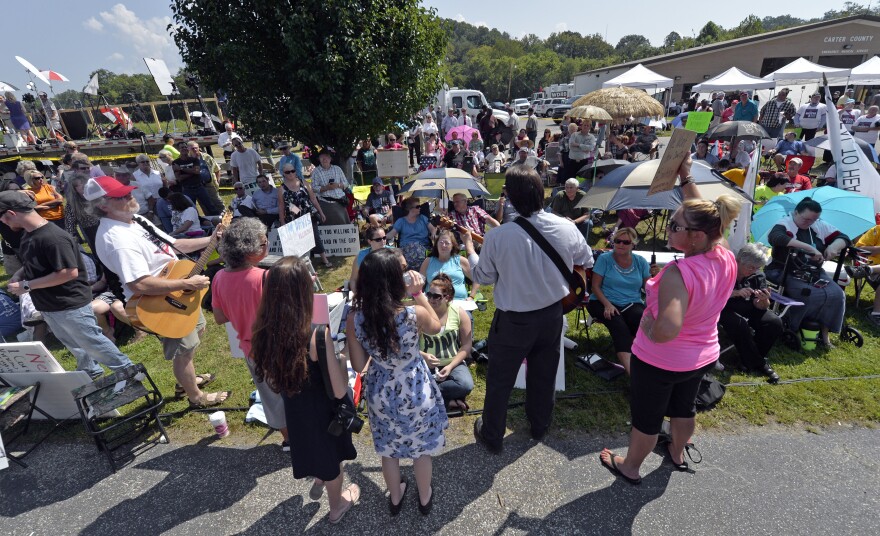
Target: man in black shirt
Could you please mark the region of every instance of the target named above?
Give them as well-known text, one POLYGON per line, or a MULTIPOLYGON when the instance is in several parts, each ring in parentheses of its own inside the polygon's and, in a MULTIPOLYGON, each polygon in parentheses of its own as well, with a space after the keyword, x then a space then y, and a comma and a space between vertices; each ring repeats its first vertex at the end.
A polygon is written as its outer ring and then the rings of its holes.
POLYGON ((73 237, 55 225, 51 225, 34 210, 35 202, 28 194, 18 191, 0 192, 0 220, 11 228, 23 230, 18 256, 24 265, 10 277, 7 291, 18 296, 29 292, 34 305, 55 335, 77 358, 77 370, 83 370, 95 379, 105 372, 96 361, 104 364, 113 370, 133 364, 102 332, 98 326, 91 306, 92 294, 86 279, 86 270, 77 245, 73 237))
POLYGON ((177 183, 180 187, 182 192, 194 202, 199 204, 204 215, 215 215, 220 214, 203 184, 212 180, 211 173, 206 164, 200 157, 198 146, 194 141, 194 147, 186 144, 182 145, 180 157, 172 162, 172 167, 177 183))
POLYGON ((453 143, 450 148, 444 156, 443 160, 445 167, 452 168, 462 168, 465 155, 460 144, 453 143))

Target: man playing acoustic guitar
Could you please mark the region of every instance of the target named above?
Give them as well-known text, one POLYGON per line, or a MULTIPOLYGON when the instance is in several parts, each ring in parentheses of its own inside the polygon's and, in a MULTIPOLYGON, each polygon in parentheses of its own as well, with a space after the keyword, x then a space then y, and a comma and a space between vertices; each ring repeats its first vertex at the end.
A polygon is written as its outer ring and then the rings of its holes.
POLYGON ((559 352, 563 311, 562 299, 570 294, 570 281, 518 221, 524 219, 549 243, 570 275, 574 264, 589 268, 593 265, 593 252, 573 222, 543 211, 544 188, 540 177, 535 170, 525 166, 515 166, 506 171, 505 184, 509 199, 520 216, 517 220, 496 229, 486 235, 481 254, 476 255, 470 233, 462 232, 474 281, 482 285, 496 285, 493 292, 496 310, 488 338, 489 352, 489 366, 486 379, 486 392, 483 416, 475 422, 474 435, 490 452, 499 453, 502 449, 509 397, 524 357, 528 360, 526 372, 527 395, 525 412, 530 422, 532 438, 540 440, 549 428, 554 404, 555 380, 560 357, 559 352))
MULTIPOLYGON (((188 253, 204 249, 211 240, 210 236, 188 239, 173 239, 146 220, 136 216, 140 206, 130 193, 135 187, 125 186, 112 177, 100 177, 89 180, 84 189, 84 197, 90 201, 93 214, 100 219, 95 250, 104 265, 119 277, 122 283, 126 301, 136 294, 161 296, 178 291, 197 291, 209 287, 209 279, 202 274, 183 279, 167 279, 158 277, 169 262, 177 259, 169 244, 180 252, 188 253)), ((193 360, 206 320, 199 309, 197 326, 188 334, 180 338, 160 337, 166 360, 172 360, 174 376, 188 397, 191 407, 197 408, 218 405, 227 399, 231 392, 205 393, 199 388, 214 379, 211 375, 196 375, 193 360)))

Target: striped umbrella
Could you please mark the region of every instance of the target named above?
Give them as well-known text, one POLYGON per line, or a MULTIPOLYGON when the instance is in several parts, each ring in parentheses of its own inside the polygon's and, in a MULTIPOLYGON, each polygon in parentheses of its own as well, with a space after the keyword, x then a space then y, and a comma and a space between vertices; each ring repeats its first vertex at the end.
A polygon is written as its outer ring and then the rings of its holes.
POLYGON ((68 78, 61 74, 52 70, 42 70, 39 72, 49 80, 52 81, 69 82, 68 78))
POLYGON ((445 167, 427 170, 415 176, 412 181, 406 183, 400 191, 401 195, 405 197, 411 196, 416 197, 450 198, 459 192, 471 197, 478 197, 489 195, 489 191, 470 174, 457 168, 449 168, 445 167))

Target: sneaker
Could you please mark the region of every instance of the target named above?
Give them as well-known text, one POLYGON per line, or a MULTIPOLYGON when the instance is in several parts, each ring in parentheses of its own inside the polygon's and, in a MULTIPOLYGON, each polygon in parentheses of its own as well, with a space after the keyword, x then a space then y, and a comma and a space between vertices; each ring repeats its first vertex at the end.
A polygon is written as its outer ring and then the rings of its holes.
POLYGON ((283 452, 290 452, 291 449, 288 441, 283 441, 281 445, 282 451, 283 452))

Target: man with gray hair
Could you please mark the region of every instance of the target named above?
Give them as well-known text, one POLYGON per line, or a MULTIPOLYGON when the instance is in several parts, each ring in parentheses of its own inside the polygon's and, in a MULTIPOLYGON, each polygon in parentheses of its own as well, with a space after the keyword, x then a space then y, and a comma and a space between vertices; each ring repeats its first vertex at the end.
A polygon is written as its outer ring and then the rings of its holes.
MULTIPOLYGON (((126 300, 130 300, 134 294, 163 296, 175 291, 195 291, 209 287, 209 278, 201 274, 184 279, 168 279, 160 277, 168 262, 178 260, 171 247, 185 254, 206 248, 211 238, 174 239, 137 214, 140 208, 132 193, 135 187, 124 185, 109 176, 89 180, 84 189, 84 197, 91 202, 94 215, 101 217, 97 235, 96 252, 103 264, 120 278, 126 300)), ((213 375, 196 375, 193 363, 193 358, 205 326, 204 316, 199 311, 199 320, 194 330, 182 338, 159 337, 162 343, 165 359, 172 361, 174 375, 193 408, 202 408, 221 404, 230 396, 231 392, 204 393, 200 388, 214 379, 213 375)))
POLYGON ((591 220, 591 210, 587 207, 578 207, 579 203, 587 193, 579 189, 579 181, 575 178, 571 178, 565 181, 564 189, 556 194, 553 199, 550 206, 552 213, 568 220, 575 224, 588 243, 593 224, 591 220))
POLYGON ((760 373, 766 375, 770 383, 777 383, 780 378, 770 365, 767 356, 774 343, 783 334, 783 322, 774 312, 769 310, 770 294, 763 269, 770 261, 769 249, 764 246, 754 243, 748 243, 740 249, 737 255, 737 278, 731 296, 721 313, 719 322, 736 348, 742 367, 747 371, 760 373))

